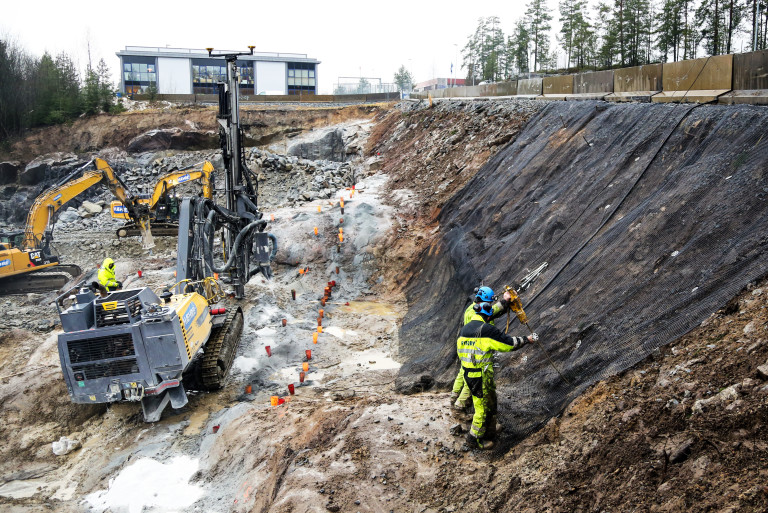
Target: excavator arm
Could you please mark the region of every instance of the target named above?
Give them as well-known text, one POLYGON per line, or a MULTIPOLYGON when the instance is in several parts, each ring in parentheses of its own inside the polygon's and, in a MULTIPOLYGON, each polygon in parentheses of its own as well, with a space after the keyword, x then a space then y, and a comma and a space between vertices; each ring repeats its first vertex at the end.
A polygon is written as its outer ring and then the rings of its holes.
POLYGON ((40 249, 46 242, 46 233, 53 218, 53 214, 69 201, 94 185, 102 181, 103 176, 100 170, 85 172, 80 178, 67 182, 41 194, 35 201, 27 217, 24 241, 23 245, 25 249, 40 249))
POLYGON ((150 229, 150 212, 148 206, 140 202, 136 196, 129 194, 125 185, 105 160, 98 158, 94 160, 97 168, 101 173, 104 180, 107 186, 112 193, 125 207, 129 216, 136 224, 140 230, 143 248, 148 249, 154 247, 153 238, 150 229))
POLYGON ((206 161, 200 170, 190 170, 193 168, 188 168, 172 172, 160 178, 154 188, 150 203, 150 209, 153 210, 160 199, 170 190, 183 183, 196 180, 201 180, 203 191, 203 196, 207 199, 212 199, 213 195, 213 190, 211 178, 211 174, 214 170, 213 166, 210 162, 206 161))

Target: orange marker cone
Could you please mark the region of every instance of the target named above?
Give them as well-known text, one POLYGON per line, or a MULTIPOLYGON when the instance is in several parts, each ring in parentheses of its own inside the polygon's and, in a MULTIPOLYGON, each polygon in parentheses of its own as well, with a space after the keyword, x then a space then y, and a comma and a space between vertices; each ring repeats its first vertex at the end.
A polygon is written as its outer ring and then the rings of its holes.
POLYGON ((271 214, 270 216, 270 220, 273 221, 275 221, 275 217, 274 214, 271 214))
POLYGON ((322 334, 323 330, 322 326, 318 326, 317 328, 317 332, 322 334))
POLYGON ((314 233, 316 237, 318 234, 318 227, 314 227, 314 233))
POLYGON ((319 317, 322 318, 324 317, 324 309, 320 309, 319 312, 319 317))
POLYGON ((287 324, 287 319, 282 319, 282 325, 284 328, 287 324))
POLYGON ((317 344, 318 340, 318 333, 316 332, 314 333, 313 334, 313 343, 316 344, 317 344))
POLYGON ((279 397, 277 396, 271 396, 270 398, 271 406, 277 406, 279 403, 279 397))
POLYGON ((251 394, 252 392, 252 384, 251 386, 250 384, 245 387, 245 393, 247 394, 251 394))
POLYGON ((304 372, 308 372, 309 368, 309 366, 307 362, 305 362, 302 364, 302 368, 304 372))
POLYGON ((317 210, 320 214, 321 211, 321 207, 322 206, 318 205, 317 210))

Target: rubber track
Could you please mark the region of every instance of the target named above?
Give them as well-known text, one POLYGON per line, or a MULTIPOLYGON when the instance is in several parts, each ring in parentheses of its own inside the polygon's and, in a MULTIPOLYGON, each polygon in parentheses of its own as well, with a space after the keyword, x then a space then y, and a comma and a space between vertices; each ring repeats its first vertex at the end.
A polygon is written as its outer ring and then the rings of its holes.
MULTIPOLYGON (((149 227, 153 236, 177 236, 179 225, 172 223, 154 223, 149 227)), ((141 235, 139 228, 134 224, 120 226, 115 232, 118 238, 137 236, 141 235), (125 236, 121 237, 119 233, 124 230, 127 232, 125 236)))
POLYGON ((32 272, 25 274, 8 277, 0 280, 0 296, 16 294, 37 293, 45 293, 57 290, 63 287, 79 274, 71 275, 68 268, 64 272, 47 271, 32 272))
POLYGON ((233 361, 239 342, 243 326, 243 318, 242 309, 239 307, 229 312, 223 325, 212 330, 209 340, 205 347, 202 364, 201 375, 203 388, 207 390, 216 390, 222 387, 233 361))

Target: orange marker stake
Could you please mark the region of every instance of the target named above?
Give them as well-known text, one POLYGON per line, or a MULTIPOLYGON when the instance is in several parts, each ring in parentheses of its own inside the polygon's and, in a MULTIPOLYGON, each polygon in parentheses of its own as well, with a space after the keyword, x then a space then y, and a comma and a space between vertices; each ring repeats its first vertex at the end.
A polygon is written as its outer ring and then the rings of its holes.
POLYGON ((302 368, 304 372, 308 372, 309 370, 309 366, 307 362, 305 362, 302 364, 302 368))
POLYGON ((321 305, 324 306, 326 305, 326 299, 327 301, 326 297, 323 297, 321 300, 321 305))
POLYGON ((322 317, 318 317, 317 320, 318 326, 322 326, 322 317))
POLYGON ((343 233, 339 233, 339 241, 343 243, 344 238, 343 233))
POLYGON ((214 273, 214 280, 218 280, 219 278, 219 273, 214 273))
POLYGON ((319 316, 320 318, 324 318, 324 309, 320 309, 319 312, 319 316))
POLYGON ((321 211, 321 205, 318 205, 317 210, 320 214, 321 211))
POLYGON ((344 206, 344 202, 343 198, 340 198, 340 206, 343 210, 344 206))
POLYGON ((318 333, 316 332, 314 333, 313 334, 313 343, 316 344, 317 344, 318 340, 318 333))
POLYGON ((279 403, 279 397, 277 396, 271 396, 270 398, 271 406, 277 406, 279 403))
POLYGON ((314 227, 314 233, 316 237, 318 234, 318 227, 314 227))
POLYGON ((275 217, 274 214, 271 214, 270 216, 270 220, 274 222, 275 221, 275 217))
POLYGON ((287 324, 287 319, 282 319, 282 325, 284 328, 287 324))
POLYGON ((322 333, 323 331, 323 330, 322 326, 318 326, 317 331, 318 333, 322 333))
POLYGON ((251 386, 250 384, 245 387, 245 393, 247 394, 251 394, 252 392, 252 384, 251 386))
POLYGON ((307 349, 308 350, 305 350, 307 360, 311 360, 311 350, 307 349))

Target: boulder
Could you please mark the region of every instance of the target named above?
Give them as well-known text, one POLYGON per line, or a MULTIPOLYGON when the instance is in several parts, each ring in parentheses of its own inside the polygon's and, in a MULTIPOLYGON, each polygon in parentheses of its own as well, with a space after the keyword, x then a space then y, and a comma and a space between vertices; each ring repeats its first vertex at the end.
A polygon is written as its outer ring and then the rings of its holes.
POLYGON ((186 131, 176 127, 175 128, 151 130, 134 138, 128 143, 127 150, 132 153, 155 152, 159 150, 194 150, 214 148, 218 146, 218 134, 212 131, 203 132, 191 131, 186 131))
POLYGON ((52 449, 54 454, 58 456, 62 456, 67 454, 77 449, 81 446, 80 442, 76 440, 72 440, 66 437, 61 437, 58 441, 52 442, 52 449))
POLYGON ((18 179, 20 166, 20 162, 15 161, 11 162, 0 162, 0 185, 5 185, 15 183, 18 179))
POLYGON ((61 222, 68 223, 73 222, 78 220, 80 216, 79 215, 77 209, 73 208, 74 207, 69 207, 64 211, 59 214, 58 221, 61 222))
POLYGON ((93 215, 101 213, 102 209, 102 208, 99 204, 93 203, 89 201, 83 201, 82 205, 82 208, 90 214, 93 215))

